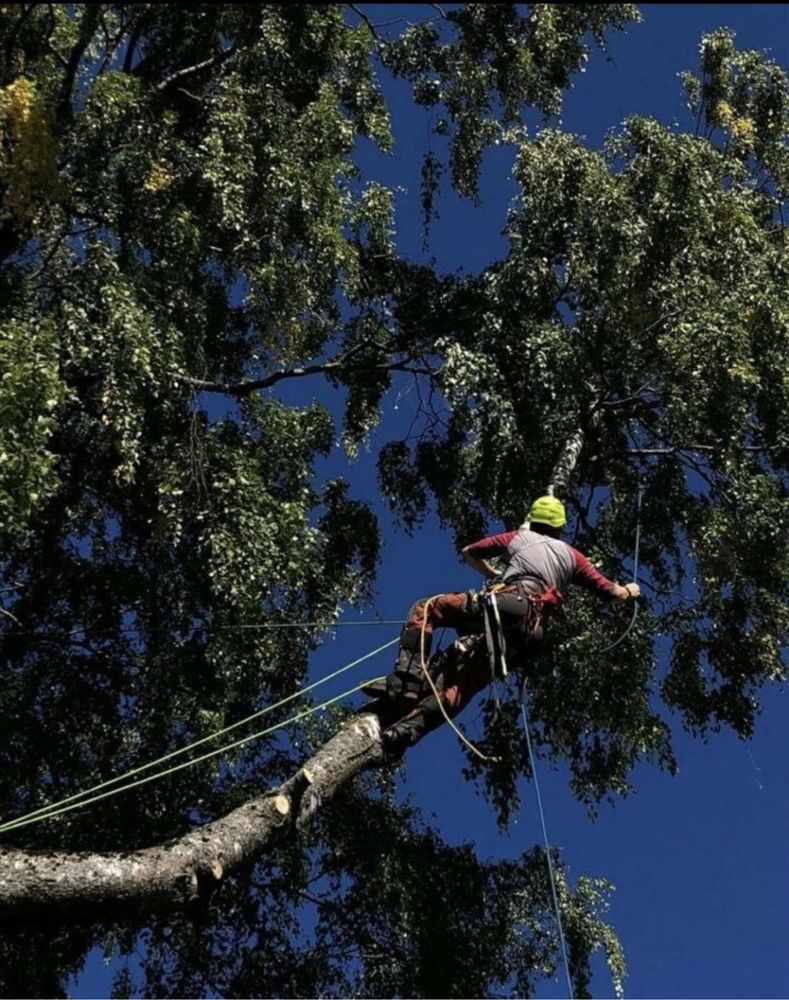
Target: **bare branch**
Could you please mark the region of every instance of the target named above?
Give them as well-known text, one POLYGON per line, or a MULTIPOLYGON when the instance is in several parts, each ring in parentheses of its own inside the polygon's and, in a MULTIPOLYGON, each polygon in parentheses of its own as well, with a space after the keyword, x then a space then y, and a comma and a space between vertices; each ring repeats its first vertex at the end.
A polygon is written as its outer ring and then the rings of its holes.
POLYGON ((190 91, 183 87, 176 88, 178 93, 182 94, 193 101, 200 104, 204 104, 204 98, 194 94, 190 91))
MULTIPOLYGON (((220 393, 240 398, 269 388, 286 379, 300 378, 315 375, 329 375, 342 369, 348 362, 347 354, 324 363, 274 372, 260 379, 234 383, 225 383, 189 377, 174 373, 178 379, 203 392, 220 393)), ((400 361, 371 366, 374 370, 397 371, 432 377, 438 372, 428 366, 418 367, 407 361, 400 361)))
MULTIPOLYGON (((367 26, 379 44, 383 44, 387 41, 380 34, 378 29, 392 26, 398 24, 404 24, 411 28, 415 27, 415 23, 405 18, 396 18, 387 21, 374 23, 370 20, 369 16, 356 4, 347 4, 367 26)), ((417 23, 428 23, 432 20, 429 17, 426 21, 417 23)))
POLYGON ((270 388, 285 379, 299 378, 317 374, 328 374, 337 370, 341 364, 337 362, 328 362, 321 365, 315 365, 278 371, 260 379, 236 383, 224 383, 181 376, 177 376, 183 381, 200 391, 218 393, 230 395, 241 398, 255 392, 270 388))
POLYGON ((230 47, 199 63, 176 71, 155 86, 155 91, 160 92, 172 85, 198 73, 205 69, 220 65, 230 59, 237 51, 237 46, 234 42, 230 47))
POLYGON ((21 627, 22 627, 22 624, 17 617, 10 612, 0 606, 0 614, 8 618, 21 627))
MULTIPOLYGON (((636 455, 664 455, 683 454, 691 452, 718 453, 722 451, 722 446, 716 445, 690 444, 673 446, 650 448, 635 448, 627 449, 627 454, 636 455)), ((743 446, 742 451, 753 453, 760 453, 776 451, 781 449, 781 445, 765 446, 743 446)))
POLYGON ((648 393, 657 393, 654 384, 654 379, 650 378, 630 396, 621 399, 611 400, 606 400, 600 403, 600 407, 613 409, 621 407, 634 402, 649 402, 648 393))
POLYGON ((362 9, 357 5, 352 3, 348 5, 366 25, 372 34, 381 45, 385 41, 378 32, 376 27, 362 9))

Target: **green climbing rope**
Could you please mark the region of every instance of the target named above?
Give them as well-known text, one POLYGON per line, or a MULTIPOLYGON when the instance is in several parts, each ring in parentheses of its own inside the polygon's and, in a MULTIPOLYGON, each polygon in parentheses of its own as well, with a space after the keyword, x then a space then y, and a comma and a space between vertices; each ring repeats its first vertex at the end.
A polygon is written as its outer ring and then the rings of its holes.
POLYGON ((326 707, 360 690, 360 685, 347 692, 273 726, 176 766, 133 782, 127 780, 152 769, 232 731, 279 708, 358 665, 400 641, 396 638, 351 662, 313 683, 229 726, 219 730, 161 757, 132 769, 73 795, 30 812, 0 825, 1 833, 50 818, 149 782, 229 751, 284 727, 326 707))

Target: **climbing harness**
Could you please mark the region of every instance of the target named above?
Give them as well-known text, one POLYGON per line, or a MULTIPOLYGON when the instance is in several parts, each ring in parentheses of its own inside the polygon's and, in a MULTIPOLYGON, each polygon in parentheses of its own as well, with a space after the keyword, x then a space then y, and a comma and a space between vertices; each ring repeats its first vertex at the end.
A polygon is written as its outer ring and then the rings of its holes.
POLYGON ((506 640, 502 623, 495 589, 491 589, 483 599, 483 611, 485 627, 485 633, 491 669, 491 678, 494 684, 499 673, 506 679, 508 672, 506 657, 506 640))
MULTIPOLYGON (((499 705, 496 681, 499 674, 506 678, 509 671, 506 656, 506 638, 496 594, 508 586, 500 582, 493 585, 482 597, 481 603, 486 641, 491 668, 491 677, 497 709, 499 705)), ((445 708, 444 703, 429 671, 426 653, 426 634, 430 605, 441 595, 435 595, 426 600, 422 618, 419 649, 421 670, 435 698, 441 714, 463 744, 476 756, 486 762, 497 763, 501 759, 482 753, 455 724, 445 708)), ((545 609, 556 606, 561 602, 561 595, 553 586, 534 594, 524 586, 518 585, 519 599, 528 601, 530 608, 528 619, 528 632, 531 637, 542 622, 545 609)))
POLYGON ((559 935, 560 945, 567 985, 569 1000, 573 1000, 573 991, 562 919, 558 896, 545 815, 537 772, 535 755, 534 755, 526 706, 526 675, 524 675, 520 690, 520 700, 522 720, 532 777, 534 784, 543 837, 544 849, 547 865, 555 918, 559 935))
POLYGON ((157 759, 123 773, 73 795, 30 812, 0 825, 0 834, 54 817, 187 768, 242 746, 322 710, 360 690, 361 684, 342 694, 310 708, 268 728, 162 771, 132 782, 128 779, 174 759, 210 741, 218 738, 254 720, 272 712, 398 643, 399 638, 390 641, 313 683, 231 725, 206 736, 157 759))
POLYGON ((498 679, 499 673, 506 678, 507 672, 506 654, 505 650, 506 642, 496 597, 496 590, 500 589, 500 585, 496 585, 483 596, 482 604, 486 643, 489 660, 492 690, 496 717, 501 709, 498 687, 498 679))
POLYGON ((552 585, 535 591, 522 579, 509 584, 497 585, 485 594, 483 601, 485 632, 491 667, 491 674, 493 681, 500 675, 506 680, 509 670, 506 656, 507 636, 501 618, 502 610, 515 620, 508 628, 521 634, 519 639, 527 641, 539 637, 547 614, 561 605, 564 596, 552 585), (517 607, 522 607, 526 613, 517 616, 512 609, 511 598, 517 595, 517 607), (501 606, 502 599, 505 603, 501 606))

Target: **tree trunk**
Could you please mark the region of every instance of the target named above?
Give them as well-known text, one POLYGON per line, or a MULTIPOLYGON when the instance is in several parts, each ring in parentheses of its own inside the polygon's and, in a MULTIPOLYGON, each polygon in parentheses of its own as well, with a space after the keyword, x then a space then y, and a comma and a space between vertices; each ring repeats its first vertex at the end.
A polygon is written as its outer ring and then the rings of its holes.
POLYGON ((575 431, 566 441, 552 471, 550 481, 546 489, 547 495, 566 495, 569 488, 569 484, 589 433, 595 430, 601 417, 601 410, 597 407, 593 407, 588 417, 586 424, 578 427, 575 431))
POLYGON ((131 853, 50 852, 0 848, 0 921, 8 922, 19 917, 41 914, 50 919, 91 920, 108 911, 182 908, 194 903, 211 891, 227 873, 271 847, 288 832, 304 825, 344 784, 361 771, 384 761, 378 717, 366 713, 347 722, 294 776, 278 788, 248 802, 227 815, 180 838, 131 853))

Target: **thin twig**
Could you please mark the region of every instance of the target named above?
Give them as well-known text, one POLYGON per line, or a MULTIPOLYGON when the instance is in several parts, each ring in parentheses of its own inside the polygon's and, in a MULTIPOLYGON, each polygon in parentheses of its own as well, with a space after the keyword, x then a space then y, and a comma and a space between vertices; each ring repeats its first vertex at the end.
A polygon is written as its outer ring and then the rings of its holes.
POLYGON ((97 228, 99 224, 95 223, 88 226, 81 230, 61 233, 55 241, 52 247, 44 258, 39 268, 30 275, 31 280, 36 281, 46 269, 62 245, 65 240, 81 236, 97 228))
POLYGON ((679 462, 700 477, 709 487, 713 493, 718 493, 732 508, 736 508, 736 504, 728 493, 718 480, 715 479, 711 472, 703 467, 694 459, 690 453, 683 451, 678 451, 676 454, 679 462))
POLYGON ((0 608, 0 614, 1 614, 10 619, 16 624, 22 628, 22 622, 14 615, 10 612, 3 608, 0 608))
MULTIPOLYGON (((404 24, 412 28, 416 26, 415 23, 405 18, 397 18, 383 22, 373 23, 367 15, 355 4, 347 4, 365 23, 378 42, 383 45, 387 42, 380 34, 378 29, 392 26, 398 24, 404 24)), ((427 23, 431 20, 427 18, 427 22, 418 22, 421 23, 427 23)))
POLYGON ((380 44, 384 44, 384 40, 379 33, 376 27, 363 10, 357 5, 352 3, 348 5, 366 25, 372 34, 380 44))
POLYGON ((643 394, 649 392, 656 393, 657 389, 654 386, 654 380, 651 376, 645 383, 634 392, 631 396, 620 399, 603 401, 598 405, 602 408, 618 408, 632 402, 642 402, 647 401, 648 397, 643 394))

